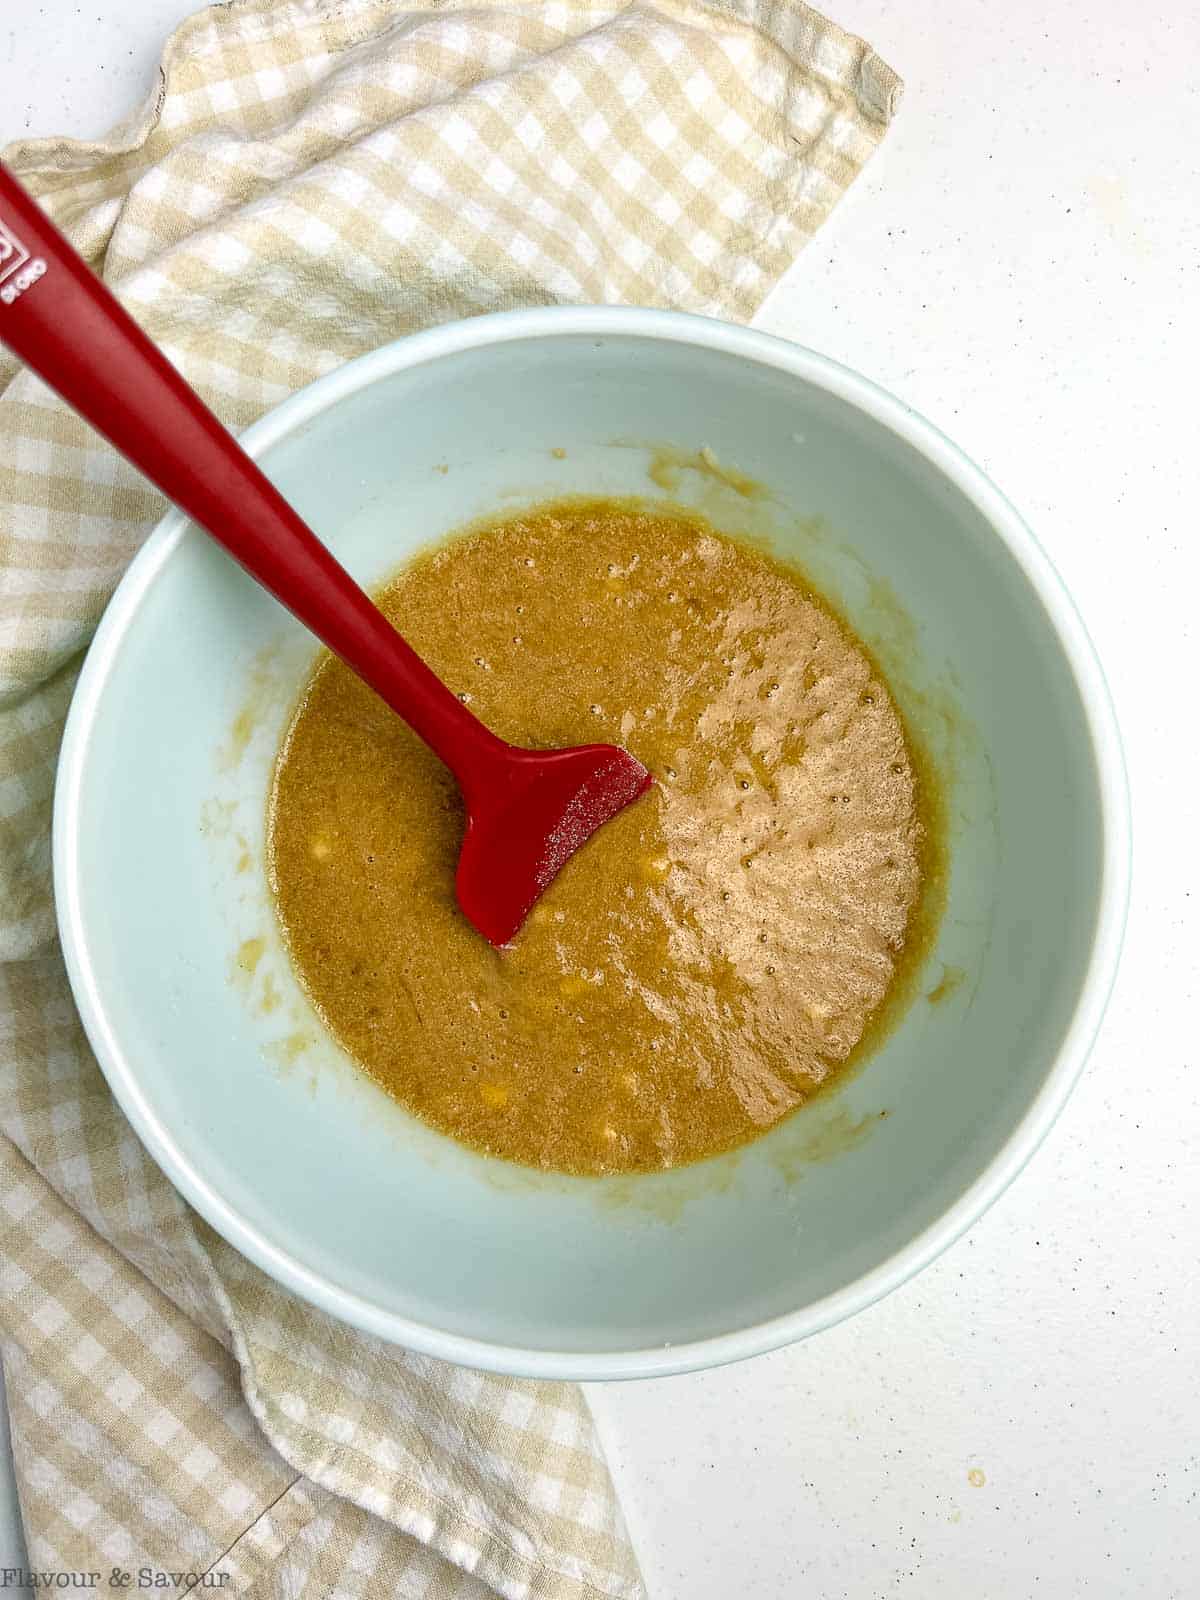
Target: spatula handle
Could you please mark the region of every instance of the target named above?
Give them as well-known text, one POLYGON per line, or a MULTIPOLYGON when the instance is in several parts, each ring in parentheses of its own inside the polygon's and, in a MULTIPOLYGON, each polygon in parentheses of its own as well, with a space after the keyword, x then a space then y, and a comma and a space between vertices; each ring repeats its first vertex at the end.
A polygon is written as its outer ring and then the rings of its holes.
POLYGON ((454 769, 465 789, 485 781, 505 746, 466 709, 412 650, 93 273, 10 172, 0 164, 0 339, 176 504, 201 526, 362 678, 454 769))

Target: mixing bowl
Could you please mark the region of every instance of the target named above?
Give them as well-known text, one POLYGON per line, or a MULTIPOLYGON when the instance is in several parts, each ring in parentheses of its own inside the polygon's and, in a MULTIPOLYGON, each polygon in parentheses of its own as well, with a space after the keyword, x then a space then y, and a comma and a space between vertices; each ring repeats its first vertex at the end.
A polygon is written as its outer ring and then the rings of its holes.
POLYGON ((822 357, 760 334, 690 317, 636 310, 559 308, 479 318, 414 336, 343 367, 283 404, 244 436, 248 448, 361 582, 378 583, 412 552, 477 515, 559 495, 617 493, 678 501, 798 559, 874 648, 944 791, 950 865, 941 927, 905 1016, 861 1069, 750 1147, 676 1172, 601 1180, 545 1174, 481 1157, 417 1123, 366 1080, 326 1034, 292 975, 276 926, 264 869, 265 800, 277 741, 315 652, 314 641, 181 515, 168 514, 132 565, 100 625, 71 708, 55 802, 55 874, 62 940, 77 1003, 108 1082, 149 1150, 189 1202, 226 1238, 290 1289, 346 1321, 409 1347, 470 1365, 544 1376, 619 1377, 692 1369, 780 1346, 855 1312, 929 1262, 1006 1187, 1061 1109, 1096 1031, 1116 966, 1127 890, 1128 809, 1118 738, 1100 669, 1069 597, 1013 508, 949 442, 895 399, 822 357))

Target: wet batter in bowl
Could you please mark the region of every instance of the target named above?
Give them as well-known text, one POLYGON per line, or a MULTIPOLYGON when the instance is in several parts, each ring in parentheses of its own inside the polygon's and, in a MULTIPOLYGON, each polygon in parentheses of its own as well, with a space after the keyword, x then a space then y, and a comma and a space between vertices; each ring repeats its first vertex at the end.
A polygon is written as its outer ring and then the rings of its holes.
POLYGON ((914 953, 933 859, 925 796, 899 713, 871 655, 796 572, 686 513, 599 500, 551 505, 471 531, 411 564, 378 597, 383 610, 440 675, 505 739, 538 747, 608 740, 625 746, 656 774, 657 787, 600 831, 554 881, 509 949, 494 951, 458 913, 452 887, 464 816, 453 779, 416 736, 340 663, 324 657, 306 688, 278 759, 270 816, 269 869, 295 969, 333 1034, 379 1084, 434 1127, 481 1150, 535 1166, 592 1174, 671 1167, 761 1135, 845 1067, 882 1015, 914 953))

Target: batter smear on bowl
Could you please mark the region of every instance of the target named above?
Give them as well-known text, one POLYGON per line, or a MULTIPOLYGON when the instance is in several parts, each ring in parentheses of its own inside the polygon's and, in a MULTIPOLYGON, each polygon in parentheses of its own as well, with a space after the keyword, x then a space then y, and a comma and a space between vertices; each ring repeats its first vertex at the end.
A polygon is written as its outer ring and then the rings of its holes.
POLYGON ((934 863, 928 798, 897 707, 869 652, 795 569, 720 533, 698 516, 634 502, 569 500, 479 526, 410 564, 377 597, 382 609, 442 678, 503 738, 534 747, 608 741, 624 746, 655 773, 656 788, 604 827, 560 873, 509 948, 494 951, 457 911, 452 885, 464 818, 454 781, 429 750, 341 663, 323 656, 304 692, 278 757, 269 818, 270 874, 286 939, 300 979, 334 1036, 380 1086, 445 1134, 501 1158, 585 1175, 647 1170, 695 1161, 763 1134, 846 1067, 895 1002, 917 950, 934 863))

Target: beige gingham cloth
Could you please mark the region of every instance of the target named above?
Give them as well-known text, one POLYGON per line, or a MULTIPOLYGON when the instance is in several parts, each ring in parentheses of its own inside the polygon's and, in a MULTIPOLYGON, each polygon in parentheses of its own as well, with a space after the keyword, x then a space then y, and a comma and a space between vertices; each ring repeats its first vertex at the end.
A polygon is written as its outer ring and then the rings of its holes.
MULTIPOLYGON (((54 935, 48 841, 55 754, 80 658, 115 582, 162 511, 161 499, 35 380, 5 358, 0 371, 0 1319, 21 1504, 33 1569, 67 1573, 201 1575, 231 1593, 286 1597, 560 1600, 641 1595, 641 1583, 583 1395, 575 1385, 501 1380, 416 1357, 351 1331, 279 1290, 193 1215, 146 1155, 110 1096, 76 1019, 54 935)), ((898 95, 898 79, 866 46, 788 0, 525 0, 404 6, 397 0, 237 0, 196 14, 168 42, 158 92, 133 120, 102 142, 24 141, 4 156, 225 421, 237 428, 344 360, 429 323, 505 307, 561 302, 633 302, 746 319, 824 218, 882 136, 898 95)))

